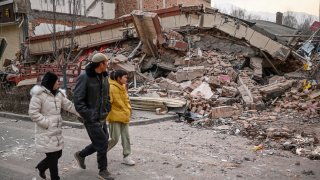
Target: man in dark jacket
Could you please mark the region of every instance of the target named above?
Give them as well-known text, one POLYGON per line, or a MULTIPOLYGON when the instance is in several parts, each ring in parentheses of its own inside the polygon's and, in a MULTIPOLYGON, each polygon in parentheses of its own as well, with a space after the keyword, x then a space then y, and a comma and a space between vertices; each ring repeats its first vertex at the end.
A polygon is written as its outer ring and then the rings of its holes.
POLYGON ((78 113, 82 116, 84 125, 86 129, 90 139, 92 143, 84 148, 84 149, 75 153, 74 155, 79 165, 82 169, 86 169, 85 161, 85 157, 97 152, 97 159, 99 171, 99 177, 102 179, 106 179, 108 180, 113 179, 107 169, 107 154, 109 134, 108 134, 106 122, 106 117, 111 108, 109 97, 109 91, 108 74, 106 71, 107 67, 107 57, 101 53, 96 53, 92 58, 92 62, 86 67, 85 72, 80 74, 77 80, 74 92, 74 101, 75 107, 78 113))

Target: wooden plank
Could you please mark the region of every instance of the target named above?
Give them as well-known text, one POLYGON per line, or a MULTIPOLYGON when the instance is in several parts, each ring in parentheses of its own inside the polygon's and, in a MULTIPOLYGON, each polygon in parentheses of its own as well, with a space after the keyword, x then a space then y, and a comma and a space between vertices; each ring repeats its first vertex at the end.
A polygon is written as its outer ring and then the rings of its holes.
POLYGON ((137 101, 154 102, 161 102, 165 104, 166 106, 171 107, 184 107, 182 106, 186 105, 186 101, 184 100, 178 100, 166 98, 161 98, 145 97, 129 97, 130 101, 132 102, 137 101))

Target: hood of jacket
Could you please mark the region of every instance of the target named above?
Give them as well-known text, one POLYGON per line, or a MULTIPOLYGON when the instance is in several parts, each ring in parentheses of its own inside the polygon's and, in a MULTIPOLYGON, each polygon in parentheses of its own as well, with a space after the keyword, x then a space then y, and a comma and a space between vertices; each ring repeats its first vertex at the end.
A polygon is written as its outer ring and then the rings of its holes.
POLYGON ((118 88, 122 91, 126 91, 125 86, 124 86, 120 84, 116 81, 111 79, 109 79, 109 84, 112 85, 116 86, 118 88))
MULTIPOLYGON (((52 91, 50 91, 43 86, 39 85, 35 85, 30 91, 30 95, 33 96, 40 95, 38 94, 45 93, 53 95, 51 92, 52 91)), ((64 96, 65 98, 66 96, 66 91, 63 89, 58 89, 56 96, 59 92, 64 96)))
MULTIPOLYGON (((91 63, 87 65, 85 69, 86 73, 89 77, 94 77, 98 75, 95 70, 95 69, 92 65, 92 63, 91 63)), ((108 76, 108 72, 104 72, 101 74, 105 77, 108 76)))

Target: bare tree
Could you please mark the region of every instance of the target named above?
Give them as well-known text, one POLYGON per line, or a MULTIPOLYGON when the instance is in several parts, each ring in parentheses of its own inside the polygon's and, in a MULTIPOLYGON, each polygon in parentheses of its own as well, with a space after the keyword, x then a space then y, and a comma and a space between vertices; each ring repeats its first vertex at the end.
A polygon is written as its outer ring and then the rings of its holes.
POLYGON ((261 17, 257 15, 252 14, 248 14, 248 16, 247 14, 245 19, 250 21, 251 20, 261 20, 261 17))
POLYGON ((59 32, 60 36, 58 39, 57 36, 58 33, 56 29, 57 21, 56 17, 57 9, 57 3, 63 3, 64 5, 64 0, 51 0, 51 1, 53 8, 53 24, 52 28, 53 30, 52 34, 53 52, 52 56, 54 61, 57 62, 58 65, 63 74, 63 89, 67 89, 67 72, 66 74, 68 62, 71 62, 76 44, 74 38, 76 34, 75 31, 76 29, 77 15, 81 13, 81 0, 69 0, 69 13, 71 17, 70 21, 71 27, 71 31, 67 31, 66 29, 63 31, 59 32), (61 38, 61 33, 63 35, 61 38))
POLYGON ((260 16, 252 14, 246 13, 248 12, 244 9, 238 8, 233 8, 230 14, 231 15, 238 18, 248 20, 260 20, 261 18, 260 16))
POLYGON ((306 18, 305 19, 303 23, 298 25, 298 29, 303 33, 301 34, 311 35, 313 33, 311 29, 310 28, 312 21, 312 17, 310 16, 306 18))
POLYGON ((286 16, 284 17, 283 22, 284 25, 294 28, 296 28, 298 25, 297 19, 294 17, 293 12, 288 11, 286 16))
POLYGON ((230 15, 241 19, 245 19, 246 14, 246 10, 239 8, 233 8, 230 14, 230 15))

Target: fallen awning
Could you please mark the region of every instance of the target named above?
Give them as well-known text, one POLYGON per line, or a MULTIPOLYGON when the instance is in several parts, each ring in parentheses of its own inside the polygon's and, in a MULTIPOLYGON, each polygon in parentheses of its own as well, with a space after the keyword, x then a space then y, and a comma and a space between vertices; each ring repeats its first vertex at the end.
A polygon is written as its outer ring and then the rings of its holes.
POLYGON ((32 79, 27 79, 20 81, 17 85, 17 87, 25 86, 30 85, 35 85, 37 82, 37 78, 30 78, 32 79))

